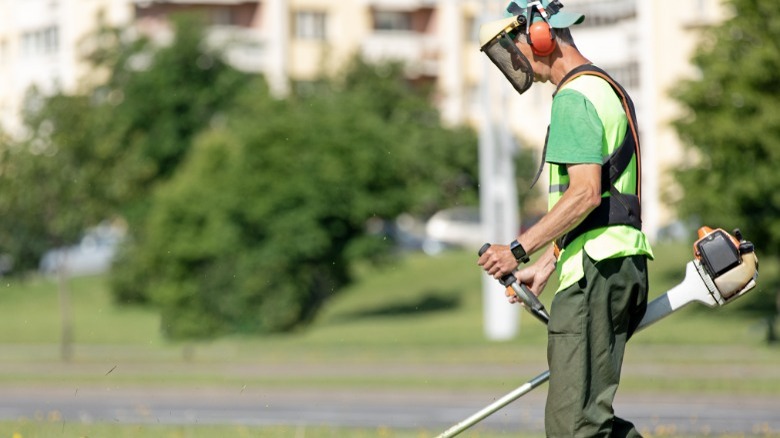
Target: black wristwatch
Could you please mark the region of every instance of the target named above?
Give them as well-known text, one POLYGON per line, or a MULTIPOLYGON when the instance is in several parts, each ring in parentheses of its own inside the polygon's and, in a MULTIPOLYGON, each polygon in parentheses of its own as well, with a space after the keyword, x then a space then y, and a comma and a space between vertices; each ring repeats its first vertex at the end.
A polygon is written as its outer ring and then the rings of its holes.
POLYGON ((513 240, 510 244, 510 249, 516 260, 520 263, 529 263, 530 259, 522 245, 516 240, 513 240))

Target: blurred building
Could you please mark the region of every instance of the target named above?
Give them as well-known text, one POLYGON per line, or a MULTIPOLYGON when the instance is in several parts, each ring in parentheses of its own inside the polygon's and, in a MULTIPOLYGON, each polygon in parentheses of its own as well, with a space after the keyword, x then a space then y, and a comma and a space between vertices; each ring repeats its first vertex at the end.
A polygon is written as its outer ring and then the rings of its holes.
POLYGON ((88 64, 83 63, 82 40, 94 30, 100 21, 110 24, 127 23, 132 17, 132 10, 126 1, 108 0, 0 0, 0 85, 0 126, 13 134, 20 134, 20 113, 25 94, 33 86, 45 93, 60 89, 75 91, 79 89, 80 79, 86 76, 88 64))
POLYGON ((160 0, 152 1, 134 0, 136 21, 140 29, 164 39, 169 30, 166 23, 173 12, 200 10, 208 14, 212 23, 212 38, 215 42, 226 41, 239 42, 227 55, 234 64, 246 70, 265 73, 276 94, 283 95, 292 87, 304 87, 324 72, 335 72, 357 52, 370 61, 392 59, 406 62, 408 79, 434 85, 438 91, 436 98, 445 120, 452 123, 468 121, 465 96, 479 81, 478 49, 474 38, 476 17, 480 9, 480 2, 472 0, 348 0, 336 2, 324 0, 273 0, 251 1, 225 0, 160 0))
MULTIPOLYGON (((477 124, 480 119, 479 89, 487 60, 479 51, 476 36, 481 20, 498 18, 482 11, 498 11, 506 0, 61 0, 0 0, 0 117, 3 128, 13 132, 20 127, 18 116, 25 91, 33 85, 47 92, 58 88, 76 92, 87 72, 79 43, 97 24, 99 15, 109 24, 134 23, 137 29, 164 43, 171 38, 170 18, 173 13, 196 10, 207 14, 210 22, 209 40, 212 44, 227 46, 227 60, 240 69, 265 74, 275 94, 282 97, 293 87, 305 87, 322 72, 335 72, 357 52, 369 60, 398 59, 406 62, 408 79, 434 86, 434 98, 445 122, 477 124)), ((586 21, 572 30, 580 51, 622 83, 635 99, 643 138, 645 225, 651 237, 675 217, 661 202, 661 189, 669 186, 666 171, 680 159, 680 143, 669 124, 680 113, 668 94, 679 78, 696 74, 688 62, 702 26, 718 23, 727 13, 717 0, 692 0, 687 2, 624 0, 564 0, 565 8, 585 13, 586 21)), ((541 149, 549 117, 551 84, 537 84, 522 97, 508 93, 506 119, 523 146, 541 149)))

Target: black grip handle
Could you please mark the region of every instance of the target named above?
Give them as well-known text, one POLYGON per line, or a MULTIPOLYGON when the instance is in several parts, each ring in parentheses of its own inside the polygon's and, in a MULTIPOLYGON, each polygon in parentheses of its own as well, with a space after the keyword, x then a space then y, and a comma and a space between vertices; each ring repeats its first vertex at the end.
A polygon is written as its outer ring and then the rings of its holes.
MULTIPOLYGON (((507 287, 512 286, 515 296, 523 302, 531 313, 546 324, 549 320, 549 315, 543 305, 535 294, 523 284, 518 282, 517 286, 512 285, 518 280, 514 275, 510 273, 501 278, 499 281, 503 286, 507 287)), ((485 243, 478 252, 479 256, 481 256, 492 246, 488 243, 485 243)))
MULTIPOLYGON (((507 287, 516 281, 516 277, 511 273, 504 276, 498 280, 502 286, 507 287)), ((490 248, 491 244, 486 242, 480 249, 478 253, 480 257, 490 248)))

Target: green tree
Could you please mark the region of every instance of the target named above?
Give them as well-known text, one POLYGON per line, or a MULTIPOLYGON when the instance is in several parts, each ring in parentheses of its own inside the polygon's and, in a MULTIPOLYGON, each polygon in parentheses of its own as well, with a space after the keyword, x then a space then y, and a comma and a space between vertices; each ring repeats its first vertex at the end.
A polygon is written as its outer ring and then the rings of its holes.
POLYGON ((161 307, 163 330, 173 338, 212 336, 230 332, 266 332, 288 330, 312 319, 322 304, 350 280, 350 265, 357 259, 379 259, 390 249, 386 241, 365 235, 366 222, 372 218, 392 218, 403 212, 429 214, 445 205, 476 202, 476 138, 469 129, 444 129, 426 96, 410 88, 398 65, 371 66, 357 59, 339 79, 325 79, 311 94, 282 101, 269 100, 266 89, 256 87, 240 99, 221 125, 204 134, 181 170, 155 197, 145 240, 138 247, 137 257, 149 279, 149 293, 161 307))
MULTIPOLYGON (((25 121, 28 138, 0 150, 0 249, 13 257, 18 271, 35 268, 44 250, 74 243, 86 228, 116 214, 129 220, 132 242, 141 240, 150 200, 159 183, 170 178, 189 151, 195 135, 220 117, 220 112, 250 83, 249 76, 230 67, 221 60, 219 51, 210 49, 204 43, 204 29, 198 17, 184 16, 176 19, 174 42, 168 47, 157 47, 144 38, 129 38, 125 29, 102 28, 86 42, 90 58, 98 73, 92 87, 72 95, 61 92, 48 96, 31 93, 25 121)), ((67 272, 59 268, 61 305, 63 309, 63 355, 67 360, 71 336, 67 272)), ((131 293, 129 298, 142 301, 146 296, 134 294, 134 283, 144 281, 143 271, 119 271, 118 278, 124 279, 127 286, 118 290, 131 293)))
POLYGON ((98 103, 102 137, 97 141, 95 156, 105 173, 113 178, 107 186, 106 198, 119 208, 134 230, 143 222, 149 208, 150 196, 157 184, 171 177, 187 154, 196 135, 220 117, 221 112, 250 84, 251 76, 235 69, 223 61, 220 48, 213 48, 205 43, 205 26, 201 15, 182 14, 173 17, 174 39, 168 46, 158 47, 145 38, 127 38, 125 29, 103 28, 93 36, 89 44, 93 49, 89 56, 97 71, 108 72, 108 78, 91 92, 93 99, 98 103))
POLYGON ((176 37, 169 47, 156 48, 144 39, 128 39, 123 29, 102 28, 87 41, 94 68, 108 78, 80 94, 56 93, 45 96, 32 89, 28 98, 24 118, 26 138, 0 150, 5 183, 0 187, 3 229, 0 233, 0 248, 14 256, 17 269, 22 271, 36 267, 44 249, 75 242, 86 227, 118 214, 128 220, 134 233, 141 229, 151 194, 159 182, 170 178, 190 148, 195 135, 220 117, 220 113, 250 82, 251 76, 241 73, 222 62, 218 51, 208 49, 203 43, 203 27, 195 16, 183 16, 176 21, 176 37))
POLYGON ((12 236, 19 248, 30 251, 30 263, 43 248, 71 242, 88 225, 117 212, 129 221, 131 236, 111 275, 115 297, 119 302, 148 300, 161 307, 165 332, 173 338, 194 338, 232 332, 263 332, 287 330, 312 319, 326 299, 350 281, 350 266, 356 258, 379 260, 389 254, 389 242, 365 235, 366 222, 373 218, 386 219, 407 211, 425 216, 447 205, 476 202, 476 139, 470 129, 444 129, 428 96, 404 80, 401 65, 372 66, 357 59, 338 79, 328 78, 315 85, 313 93, 281 101, 270 98, 264 80, 235 71, 204 46, 202 28, 187 20, 177 22, 175 38, 170 47, 157 48, 144 40, 127 40, 120 29, 102 29, 92 44, 92 59, 108 77, 83 95, 58 94, 37 100, 29 117, 30 140, 20 147, 4 149, 3 172, 9 179, 23 170, 23 177, 9 180, 6 201, 9 222, 19 230, 50 239, 35 247, 12 236), (24 198, 25 184, 39 184, 40 195, 24 198), (51 213, 36 215, 36 209, 47 208, 51 213))
POLYGON ((146 268, 137 254, 139 244, 144 240, 145 224, 157 186, 172 177, 191 149, 195 137, 212 124, 218 123, 235 98, 253 86, 265 86, 260 78, 238 71, 223 61, 219 48, 210 48, 205 42, 205 28, 199 15, 174 16, 174 39, 169 46, 157 47, 145 39, 126 39, 124 29, 103 28, 92 38, 90 58, 96 67, 108 72, 108 81, 96 87, 92 94, 101 109, 93 116, 99 120, 101 136, 95 146, 94 162, 112 179, 102 185, 106 203, 114 206, 129 223, 130 237, 117 258, 111 277, 115 299, 119 302, 144 303, 149 301, 146 268))
POLYGON ((28 98, 30 110, 25 113, 25 122, 28 132, 27 138, 20 141, 7 140, 0 153, 0 248, 13 257, 16 270, 22 272, 36 268, 41 255, 46 249, 75 242, 87 226, 96 224, 100 218, 99 206, 92 197, 93 189, 89 184, 87 174, 90 170, 83 166, 83 157, 89 154, 86 145, 91 143, 91 128, 82 114, 89 109, 88 98, 69 97, 59 94, 46 99, 33 89, 28 98))
MULTIPOLYGON (((91 111, 89 99, 82 97, 71 97, 60 94, 45 98, 33 90, 29 95, 25 123, 28 133, 27 139, 16 142, 7 141, 0 153, 0 249, 13 258, 16 271, 22 273, 37 267, 41 255, 48 249, 62 246, 74 242, 86 228, 107 217, 96 197, 90 174, 95 168, 85 165, 85 157, 92 155, 88 145, 93 144, 91 120, 83 115, 91 111)), ((62 322, 61 339, 61 356, 63 360, 71 359, 73 335, 66 259, 55 260, 62 322)))
POLYGON ((706 218, 709 224, 726 227, 739 226, 750 239, 757 243, 761 254, 780 254, 780 195, 776 189, 780 181, 776 166, 780 158, 780 120, 777 116, 780 106, 780 3, 755 0, 731 0, 730 5, 736 13, 722 23, 708 30, 693 59, 700 72, 700 77, 680 83, 675 96, 689 113, 674 124, 687 147, 686 163, 673 174, 683 191, 678 207, 682 217, 706 218))

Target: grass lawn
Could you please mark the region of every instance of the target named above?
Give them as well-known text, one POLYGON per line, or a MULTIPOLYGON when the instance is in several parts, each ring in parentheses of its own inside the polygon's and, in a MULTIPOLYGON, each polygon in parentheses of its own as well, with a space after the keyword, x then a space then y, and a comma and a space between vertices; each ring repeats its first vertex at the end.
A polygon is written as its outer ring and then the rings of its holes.
MULTIPOLYGON (((76 346, 74 364, 61 367, 64 379, 100 380, 112 365, 129 372, 136 366, 144 373, 119 372, 111 377, 118 383, 148 382, 153 383, 222 382, 230 377, 220 376, 216 365, 227 363, 315 365, 319 367, 336 367, 346 364, 368 367, 372 364, 429 365, 510 364, 543 370, 545 365, 546 328, 527 313, 522 313, 517 340, 501 342, 487 342, 483 336, 480 275, 475 256, 468 252, 449 252, 435 258, 416 253, 382 269, 360 267, 355 284, 334 297, 311 326, 294 333, 257 338, 236 336, 210 341, 183 344, 166 341, 159 333, 159 318, 152 309, 117 306, 111 302, 104 276, 76 278, 70 281, 76 346), (177 373, 176 364, 200 365, 195 373, 177 373), (164 365, 157 374, 144 369, 143 364, 164 365)), ((728 368, 734 366, 755 367, 755 373, 744 373, 739 388, 780 392, 780 374, 763 372, 765 367, 775 369, 780 361, 780 349, 765 344, 766 323, 755 313, 747 311, 751 303, 766 301, 771 292, 761 286, 773 283, 777 273, 774 263, 763 263, 758 288, 741 301, 719 310, 693 305, 640 333, 632 340, 627 353, 627 388, 643 389, 663 383, 649 382, 640 372, 637 381, 631 381, 631 364, 676 366, 687 383, 675 382, 674 386, 698 386, 708 376, 686 375, 687 368, 693 369, 704 362, 713 367, 728 368)), ((56 285, 50 278, 31 278, 24 282, 9 279, 0 284, 0 366, 7 368, 0 376, 0 382, 41 380, 47 384, 59 377, 56 372, 45 378, 25 364, 59 364, 60 313, 56 285)), ((307 375, 286 379, 284 375, 254 376, 257 383, 316 385, 418 385, 420 380, 430 379, 435 386, 462 385, 491 386, 480 378, 422 376, 407 372, 396 376, 356 375, 354 379, 317 376, 316 368, 307 375)), ((682 280, 685 262, 690 259, 690 248, 678 245, 656 247, 656 260, 650 264, 652 298, 682 280)), ((551 284, 541 298, 548 307, 555 285, 551 284)), ((716 378, 704 386, 717 391, 716 378)), ((729 383, 722 389, 735 390, 729 383)))
MULTIPOLYGON (((0 386, 161 386, 388 389, 477 390, 503 394, 545 369, 546 330, 538 321, 523 312, 517 340, 498 342, 485 341, 482 324, 481 278, 474 253, 456 250, 436 257, 413 254, 383 268, 358 267, 356 283, 335 296, 311 326, 293 333, 263 337, 234 336, 217 340, 183 344, 170 342, 160 336, 158 315, 151 309, 117 306, 112 303, 104 276, 71 279, 75 343, 73 362, 63 364, 59 358, 60 314, 56 283, 48 278, 0 281, 0 386), (513 374, 474 372, 481 369, 502 369, 513 368, 513 374)), ((771 284, 776 284, 777 264, 762 259, 760 285, 747 297, 721 310, 693 306, 677 313, 633 338, 627 352, 621 393, 694 393, 780 395, 780 347, 765 343, 766 323, 753 309, 773 302, 771 284)), ((161 437, 239 436, 361 437, 366 436, 411 437, 431 435, 423 431, 253 428, 167 427, 106 425, 84 425, 84 431, 69 423, 67 436, 138 436, 161 437)), ((689 245, 656 246, 656 259, 650 266, 652 296, 658 295, 683 279, 684 265, 692 257, 689 245)), ((0 423, 0 435, 18 438, 61 435, 62 424, 44 419, 0 423)), ((548 308, 555 285, 551 283, 541 299, 548 308)))

